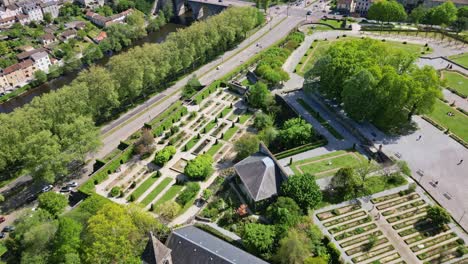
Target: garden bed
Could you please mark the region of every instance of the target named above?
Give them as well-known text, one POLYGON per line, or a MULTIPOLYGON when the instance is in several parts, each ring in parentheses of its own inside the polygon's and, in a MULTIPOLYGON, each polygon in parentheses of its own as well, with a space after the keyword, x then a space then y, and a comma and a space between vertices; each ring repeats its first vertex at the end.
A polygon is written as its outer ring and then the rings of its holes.
POLYGON ((386 218, 387 222, 392 223, 411 217, 418 214, 426 212, 428 208, 428 206, 423 206, 425 207, 417 208, 416 208, 400 215, 394 216, 387 219, 386 218))
POLYGON ((141 184, 134 190, 131 194, 136 201, 144 192, 145 192, 156 182, 159 177, 157 177, 157 173, 153 173, 141 184))
POLYGON ((356 226, 364 224, 372 221, 372 217, 368 215, 367 217, 342 225, 334 227, 329 229, 329 232, 332 234, 337 233, 342 231, 347 230, 356 226))
POLYGON ((426 215, 422 215, 424 216, 419 216, 413 219, 412 219, 393 225, 392 228, 396 230, 402 229, 406 227, 414 225, 415 226, 423 225, 427 223, 426 219, 426 215))
POLYGON ((211 140, 207 139, 205 139, 193 152, 193 154, 198 155, 205 147, 211 143, 211 140))
POLYGON ((171 178, 163 178, 160 183, 145 197, 144 198, 141 202, 145 206, 151 203, 157 196, 163 190, 168 186, 171 181, 171 178))
POLYGON ((384 216, 387 216, 399 213, 415 207, 425 204, 425 201, 421 199, 418 200, 411 203, 407 204, 382 212, 383 217, 384 216))
POLYGON ((219 144, 215 144, 210 147, 206 153, 207 154, 213 157, 214 157, 215 154, 220 150, 224 143, 220 142, 217 143, 219 144))
POLYGON ((394 248, 393 245, 389 245, 387 246, 369 251, 369 252, 364 254, 357 257, 352 258, 352 261, 356 263, 359 262, 365 261, 366 260, 383 254, 391 251, 395 249, 394 248))
POLYGON ((316 215, 319 220, 323 221, 327 219, 333 218, 356 210, 361 209, 361 206, 357 204, 352 204, 350 205, 349 205, 331 210, 319 213, 316 215))
POLYGON ((415 193, 411 193, 413 194, 410 194, 397 200, 389 202, 376 206, 377 209, 380 210, 386 209, 412 200, 416 199, 420 197, 419 194, 415 193))
POLYGON ((383 234, 382 231, 378 230, 379 231, 372 232, 368 234, 357 237, 352 237, 354 238, 350 240, 342 243, 339 245, 343 248, 344 248, 360 243, 364 241, 368 241, 371 236, 377 236, 377 237, 383 234))
POLYGON ((223 123, 220 124, 211 134, 211 135, 215 137, 225 128, 227 124, 223 122, 223 123))
POLYGON ((224 133, 223 138, 225 141, 229 141, 239 129, 239 127, 235 126, 230 128, 224 133))
POLYGON ((154 203, 155 208, 163 203, 167 201, 173 200, 179 193, 184 187, 183 185, 173 185, 157 200, 155 204, 154 203))
POLYGON ((376 204, 384 202, 401 196, 399 193, 393 193, 395 194, 386 195, 384 196, 371 199, 371 202, 374 204, 376 204))
POLYGON ((426 241, 422 243, 418 243, 417 245, 411 247, 411 249, 413 252, 417 252, 430 247, 437 244, 441 243, 445 241, 453 238, 456 237, 456 234, 452 233, 448 233, 426 241))
MULTIPOLYGON (((369 247, 367 243, 362 245, 361 245, 348 250, 345 253, 349 256, 351 256, 359 253, 368 251, 369 247)), ((379 245, 381 245, 388 242, 388 239, 384 237, 379 239, 373 244, 373 247, 375 247, 379 245)))
POLYGON ((340 223, 345 222, 352 219, 366 215, 366 212, 364 211, 360 211, 356 213, 355 213, 339 218, 336 219, 328 222, 323 223, 324 226, 327 227, 335 225, 340 223))
POLYGON ((417 255, 418 259, 423 260, 428 258, 439 254, 445 251, 447 251, 451 249, 453 249, 459 246, 459 243, 455 241, 453 241, 436 248, 434 248, 428 251, 417 255))
POLYGON ((371 224, 365 226, 359 227, 351 231, 346 231, 336 236, 335 237, 335 238, 337 241, 360 234, 364 233, 364 232, 372 230, 378 227, 377 226, 375 223, 371 223, 371 224))

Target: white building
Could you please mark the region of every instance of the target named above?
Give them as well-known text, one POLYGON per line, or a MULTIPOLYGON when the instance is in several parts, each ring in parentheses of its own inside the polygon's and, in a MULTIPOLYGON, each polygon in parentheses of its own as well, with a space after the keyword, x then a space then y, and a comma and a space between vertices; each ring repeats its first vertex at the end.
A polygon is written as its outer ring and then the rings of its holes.
POLYGON ((49 68, 51 64, 49 57, 47 52, 43 51, 41 52, 35 53, 31 55, 31 58, 34 62, 34 66, 38 69, 43 71, 46 73, 48 73, 49 68))
POLYGON ((81 4, 82 6, 87 7, 91 7, 91 8, 103 6, 105 1, 103 0, 74 0, 77 2, 81 4))
POLYGON ((41 7, 36 3, 34 2, 21 2, 23 3, 19 3, 19 5, 22 9, 24 14, 28 15, 31 22, 32 21, 42 21, 43 19, 43 15, 41 7))
POLYGON ((43 14, 50 13, 51 15, 52 19, 58 18, 60 6, 58 2, 54 1, 50 1, 48 2, 44 2, 40 3, 40 6, 43 14))
POLYGON ((354 12, 359 14, 361 16, 366 16, 369 9, 373 2, 373 0, 357 0, 356 3, 354 12))

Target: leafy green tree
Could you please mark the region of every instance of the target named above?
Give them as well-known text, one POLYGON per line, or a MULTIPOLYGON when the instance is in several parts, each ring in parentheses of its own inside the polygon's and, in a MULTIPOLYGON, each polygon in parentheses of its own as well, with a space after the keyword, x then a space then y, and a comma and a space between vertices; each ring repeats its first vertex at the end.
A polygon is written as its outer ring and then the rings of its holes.
POLYGON ((265 108, 270 104, 272 100, 272 96, 266 84, 261 82, 257 82, 255 85, 250 88, 247 95, 247 99, 250 105, 255 108, 265 108))
POLYGON ((383 0, 375 3, 371 5, 368 11, 367 17, 373 20, 377 20, 381 22, 381 25, 383 25, 383 22, 389 22, 404 21, 407 16, 405 11, 403 5, 394 0, 383 0))
POLYGON ((157 165, 160 166, 164 166, 172 157, 176 152, 176 150, 174 146, 166 146, 160 151, 156 153, 155 157, 153 162, 157 165))
POLYGON ((66 217, 60 217, 58 223, 58 228, 54 238, 52 242, 54 250, 52 256, 53 262, 58 263, 79 263, 79 252, 81 244, 81 234, 83 227, 80 223, 70 218, 66 217), (78 262, 72 261, 72 257, 74 260, 78 259, 78 262))
POLYGON ((310 242, 306 235, 301 233, 294 229, 290 229, 287 233, 286 237, 282 238, 279 242, 279 247, 275 257, 279 263, 286 264, 290 264, 303 263, 304 259, 312 254, 310 242))
POLYGON ((288 197, 278 197, 278 200, 267 207, 266 216, 273 223, 277 225, 283 225, 286 230, 291 227, 298 223, 302 214, 302 210, 300 208, 294 200, 288 197))
POLYGON ((457 9, 453 3, 454 2, 448 1, 436 7, 430 9, 427 15, 427 22, 433 25, 449 25, 455 21, 456 21, 457 17, 457 9))
POLYGON ((301 118, 293 118, 286 121, 283 125, 282 129, 279 131, 278 138, 282 146, 290 148, 306 144, 310 142, 314 135, 314 132, 311 125, 301 118))
POLYGON ((274 127, 267 127, 265 128, 259 132, 258 137, 258 138, 268 146, 277 138, 278 134, 278 132, 276 128, 274 127))
POLYGON ((213 173, 213 159, 210 155, 204 154, 200 155, 199 155, 194 159, 188 161, 186 166, 184 169, 184 174, 188 177, 193 180, 203 180, 205 179, 213 173))
POLYGON ((242 240, 246 248, 252 253, 264 256, 269 257, 272 252, 275 236, 275 231, 273 226, 254 223, 249 223, 244 226, 244 229, 242 235, 242 240))
POLYGON ((44 209, 45 210, 51 214, 51 215, 56 216, 62 213, 68 204, 68 200, 64 195, 50 191, 51 192, 44 193, 38 196, 38 208, 44 209))
POLYGON ((241 160, 245 158, 258 151, 260 142, 257 136, 253 134, 249 133, 245 133, 247 134, 242 135, 238 140, 234 142, 234 148, 237 153, 236 160, 241 160))
POLYGON ((167 201, 158 206, 158 207, 156 210, 156 211, 160 216, 169 221, 173 219, 179 213, 181 209, 181 207, 177 202, 173 201, 167 201))
POLYGON ((281 191, 282 195, 292 198, 300 207, 305 213, 310 209, 314 209, 319 205, 322 200, 322 194, 319 187, 315 181, 315 177, 309 174, 297 174, 289 177, 281 186, 281 191))
POLYGON ((184 87, 182 93, 182 97, 188 99, 203 87, 196 76, 197 75, 192 75, 192 77, 188 80, 186 85, 184 87))
POLYGON ((449 213, 443 208, 435 205, 436 206, 430 206, 427 211, 427 217, 432 223, 438 227, 442 227, 443 225, 447 224, 451 221, 451 217, 449 213))
POLYGON ((47 76, 45 72, 41 70, 36 70, 38 71, 34 72, 34 79, 33 84, 34 86, 38 86, 46 82, 47 80, 47 76))
POLYGON ((176 201, 179 205, 184 206, 189 202, 197 195, 200 190, 200 186, 198 183, 194 182, 189 182, 180 194, 176 197, 176 201))
POLYGON ((409 20, 417 25, 421 23, 419 22, 422 22, 424 18, 427 14, 428 10, 421 5, 418 5, 417 7, 412 10, 408 18, 409 18, 409 20))
POLYGON ((259 112, 261 113, 259 113, 255 115, 254 124, 253 124, 256 129, 261 130, 265 128, 274 126, 274 118, 272 115, 259 112))
POLYGON ((363 189, 363 182, 361 178, 355 173, 354 169, 350 168, 340 168, 332 178, 331 184, 345 199, 350 198, 354 198, 358 197, 360 193, 363 189))

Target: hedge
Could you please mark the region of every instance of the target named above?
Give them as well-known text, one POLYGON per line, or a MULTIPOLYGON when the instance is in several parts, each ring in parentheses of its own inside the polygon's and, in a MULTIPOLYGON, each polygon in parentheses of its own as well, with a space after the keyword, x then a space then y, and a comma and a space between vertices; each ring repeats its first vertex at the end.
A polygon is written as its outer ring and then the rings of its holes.
MULTIPOLYGON (((159 123, 155 125, 152 125, 152 131, 154 136, 156 137, 162 135, 162 133, 170 127, 176 122, 180 120, 184 115, 188 113, 187 107, 183 106, 182 106, 176 110, 173 110, 169 113, 170 115, 159 123)), ((164 112, 165 114, 169 109, 164 112)))
POLYGON ((468 143, 466 142, 462 139, 454 134, 450 134, 450 137, 462 145, 466 148, 468 149, 468 143))
POLYGON ((445 87, 446 89, 455 94, 463 98, 464 99, 466 99, 468 96, 464 94, 461 93, 455 89, 454 89, 450 87, 445 87))
POLYGON ((281 159, 298 154, 309 150, 317 148, 323 146, 324 146, 329 142, 325 139, 321 139, 321 140, 311 143, 310 143, 294 148, 281 152, 274 154, 274 155, 277 159, 281 159))
POLYGON ((120 166, 122 164, 126 163, 133 155, 133 145, 127 148, 113 159, 107 163, 97 171, 91 175, 89 179, 79 188, 79 192, 80 191, 87 194, 92 194, 95 190, 95 185, 100 183, 108 178, 109 174, 114 173, 120 166))
POLYGON ((431 124, 437 128, 442 131, 446 131, 446 128, 445 128, 437 123, 433 120, 430 118, 426 116, 422 116, 422 120, 423 119, 431 124))
POLYGON ((183 207, 195 197, 198 193, 200 189, 200 185, 198 183, 194 182, 190 182, 186 184, 186 188, 184 188, 182 192, 177 196, 175 201, 183 207))
POLYGON ((196 104, 198 104, 206 98, 212 93, 216 91, 219 86, 220 86, 222 82, 220 80, 216 80, 193 96, 192 99, 196 104))
POLYGON ((463 109, 459 107, 455 108, 464 114, 468 116, 468 112, 463 109))

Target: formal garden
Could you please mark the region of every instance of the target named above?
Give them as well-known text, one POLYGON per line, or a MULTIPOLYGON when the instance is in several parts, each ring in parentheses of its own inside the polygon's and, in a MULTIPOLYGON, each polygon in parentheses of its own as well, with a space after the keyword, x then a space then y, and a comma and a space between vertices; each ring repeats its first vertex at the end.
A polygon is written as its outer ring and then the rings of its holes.
POLYGON ((446 88, 460 96, 460 97, 465 98, 468 96, 468 77, 458 72, 454 71, 441 71, 442 78, 446 81, 446 88))
POLYGON ((465 67, 468 67, 468 53, 462 53, 464 54, 454 55, 449 57, 449 59, 465 67))

